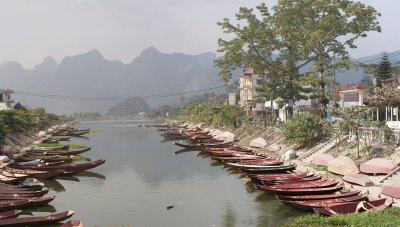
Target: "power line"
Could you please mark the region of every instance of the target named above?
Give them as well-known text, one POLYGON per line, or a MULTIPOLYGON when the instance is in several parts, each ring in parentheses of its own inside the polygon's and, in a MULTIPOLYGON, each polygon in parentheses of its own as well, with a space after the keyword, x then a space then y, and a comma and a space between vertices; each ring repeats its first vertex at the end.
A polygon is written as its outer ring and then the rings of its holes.
MULTIPOLYGON (((397 54, 399 54, 400 49, 397 50, 388 54, 388 57, 392 57, 396 55, 397 54)), ((365 63, 372 62, 377 60, 381 60, 381 58, 377 58, 373 59, 365 61, 361 61, 360 63, 365 63)))
POLYGON ((197 90, 183 92, 175 93, 163 94, 159 94, 143 96, 130 96, 120 97, 116 96, 112 97, 103 97, 93 96, 89 97, 79 96, 69 96, 53 94, 39 93, 35 92, 21 91, 14 91, 14 93, 22 95, 26 95, 30 96, 46 98, 60 99, 69 100, 80 100, 101 101, 114 101, 125 100, 131 98, 141 98, 146 99, 163 98, 176 96, 183 95, 192 94, 202 92, 219 89, 224 87, 226 86, 217 86, 219 87, 215 87, 197 90))

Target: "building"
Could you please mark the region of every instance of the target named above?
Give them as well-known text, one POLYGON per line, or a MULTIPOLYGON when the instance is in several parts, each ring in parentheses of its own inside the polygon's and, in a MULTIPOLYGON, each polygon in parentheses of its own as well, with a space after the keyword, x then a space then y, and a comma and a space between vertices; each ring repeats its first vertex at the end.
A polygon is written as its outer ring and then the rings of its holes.
POLYGON ((13 95, 14 91, 10 89, 7 89, 3 88, 5 89, 0 89, 0 110, 6 110, 11 109, 11 104, 14 103, 14 100, 11 99, 11 95, 12 93, 13 95))
POLYGON ((278 100, 262 102, 256 103, 256 95, 257 97, 256 87, 261 83, 261 79, 258 75, 253 72, 255 71, 251 69, 244 72, 239 78, 239 86, 240 96, 239 105, 244 108, 245 111, 250 112, 255 116, 259 116, 261 117, 265 116, 265 113, 268 112, 272 114, 278 118, 282 121, 288 121, 288 110, 289 105, 293 106, 294 112, 310 112, 311 106, 311 100, 301 100, 293 102, 293 101, 279 109, 278 100))
POLYGON ((340 107, 359 106, 364 106, 364 95, 368 93, 369 88, 368 84, 364 83, 356 83, 354 84, 349 84, 341 85, 339 88, 340 106, 340 107))
POLYGON ((241 75, 239 77, 239 97, 240 95, 239 105, 247 110, 251 110, 256 93, 256 88, 258 75, 254 74, 254 70, 251 69, 246 71, 241 75))

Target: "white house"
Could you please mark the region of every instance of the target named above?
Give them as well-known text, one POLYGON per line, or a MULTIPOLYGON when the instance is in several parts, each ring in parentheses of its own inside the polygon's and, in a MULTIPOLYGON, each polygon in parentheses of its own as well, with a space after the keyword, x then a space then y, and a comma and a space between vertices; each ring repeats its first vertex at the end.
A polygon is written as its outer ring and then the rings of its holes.
POLYGON ((14 91, 10 89, 7 89, 3 88, 5 89, 0 89, 0 110, 6 110, 11 109, 11 103, 15 103, 14 102, 11 98, 11 94, 15 92, 14 91))

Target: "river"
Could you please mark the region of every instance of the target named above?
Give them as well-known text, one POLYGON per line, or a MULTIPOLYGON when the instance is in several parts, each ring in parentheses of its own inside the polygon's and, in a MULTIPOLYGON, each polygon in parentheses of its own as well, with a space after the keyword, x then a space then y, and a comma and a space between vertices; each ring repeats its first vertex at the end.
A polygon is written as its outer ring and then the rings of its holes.
MULTIPOLYGON (((93 160, 104 158, 106 163, 88 172, 84 172, 76 176, 43 182, 51 189, 50 194, 56 195, 55 200, 51 202, 50 206, 39 209, 75 210, 75 215, 71 218, 82 220, 85 226, 179 227, 214 226, 228 227, 261 226, 279 226, 284 222, 303 213, 282 204, 272 195, 254 189, 252 183, 246 183, 240 173, 231 171, 208 158, 198 157, 196 151, 174 154, 179 148, 171 142, 160 142, 164 139, 156 128, 148 128, 136 127, 143 122, 129 120, 125 126, 119 121, 99 121, 97 122, 81 122, 80 128, 90 128, 97 131, 88 134, 83 138, 73 138, 71 143, 88 144, 93 149, 83 154, 93 160), (167 209, 170 205, 174 208, 167 209)), ((41 210, 33 209, 34 213, 41 210)))

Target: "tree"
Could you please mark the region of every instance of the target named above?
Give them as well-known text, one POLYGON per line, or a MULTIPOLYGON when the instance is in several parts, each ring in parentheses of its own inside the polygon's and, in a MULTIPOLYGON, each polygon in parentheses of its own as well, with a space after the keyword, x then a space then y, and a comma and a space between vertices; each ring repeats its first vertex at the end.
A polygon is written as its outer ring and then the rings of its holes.
POLYGON ((367 36, 367 32, 374 31, 381 31, 377 17, 381 16, 372 6, 367 6, 359 2, 355 2, 347 0, 304 0, 300 1, 280 0, 275 8, 275 14, 287 22, 281 24, 293 29, 289 31, 296 39, 304 41, 302 50, 303 58, 307 61, 313 62, 314 68, 309 78, 317 90, 313 91, 320 101, 321 116, 325 117, 325 110, 327 102, 326 86, 329 81, 329 76, 332 75, 332 71, 337 65, 333 58, 347 59, 347 48, 356 48, 355 41, 359 38, 367 36))
POLYGON ((230 41, 219 39, 220 52, 224 53, 223 58, 215 62, 220 69, 220 77, 225 83, 230 79, 232 70, 239 68, 253 68, 258 75, 268 77, 261 89, 267 100, 280 98, 284 101, 304 99, 310 90, 305 84, 314 86, 313 95, 319 98, 321 105, 321 116, 324 117, 327 100, 326 87, 333 69, 348 61, 347 54, 347 48, 356 48, 355 42, 358 38, 367 36, 367 32, 381 30, 377 18, 380 14, 372 7, 360 3, 347 0, 305 0, 299 1, 279 0, 277 5, 272 8, 275 13, 271 14, 264 3, 256 7, 258 12, 254 13, 252 9, 240 8, 239 13, 235 16, 240 23, 234 26, 227 18, 219 23, 224 32, 235 36, 230 41), (311 62, 315 67, 308 74, 307 78, 299 73, 299 69, 311 62), (336 57, 345 61, 334 62, 336 57))
MULTIPOLYGON (((216 65, 220 68, 220 74, 221 80, 227 83, 232 76, 231 72, 238 68, 251 68, 262 78, 262 82, 258 88, 258 92, 266 100, 274 100, 279 98, 281 106, 295 100, 307 99, 306 93, 309 89, 302 84, 301 75, 298 70, 308 62, 302 62, 301 47, 302 40, 294 39, 292 35, 280 25, 280 19, 270 15, 269 11, 265 4, 262 4, 257 7, 258 12, 254 13, 252 9, 244 8, 240 8, 239 12, 236 17, 243 25, 234 25, 227 19, 222 20, 219 24, 225 33, 233 34, 236 37, 228 41, 220 38, 218 42, 220 47, 218 51, 224 53, 224 57, 216 61, 216 65), (275 51, 279 55, 274 55, 275 51), (257 15, 261 15, 259 19, 257 15)), ((290 108, 288 113, 292 112, 290 108)))
POLYGON ((362 127, 369 125, 371 109, 369 107, 359 106, 354 106, 352 107, 348 107, 336 108, 332 110, 332 113, 342 116, 342 120, 338 122, 339 126, 338 127, 341 131, 347 134, 354 134, 357 144, 357 156, 360 157, 360 143, 361 137, 360 139, 362 127))
POLYGON ((326 128, 323 123, 319 117, 311 114, 305 113, 301 113, 297 114, 293 114, 293 120, 283 125, 283 135, 285 142, 290 143, 294 143, 302 147, 304 146, 311 145, 319 140, 325 136, 327 132, 326 128))
POLYGON ((377 87, 381 87, 382 85, 387 83, 392 77, 392 65, 386 52, 382 57, 382 58, 378 67, 376 75, 376 85, 377 87))

